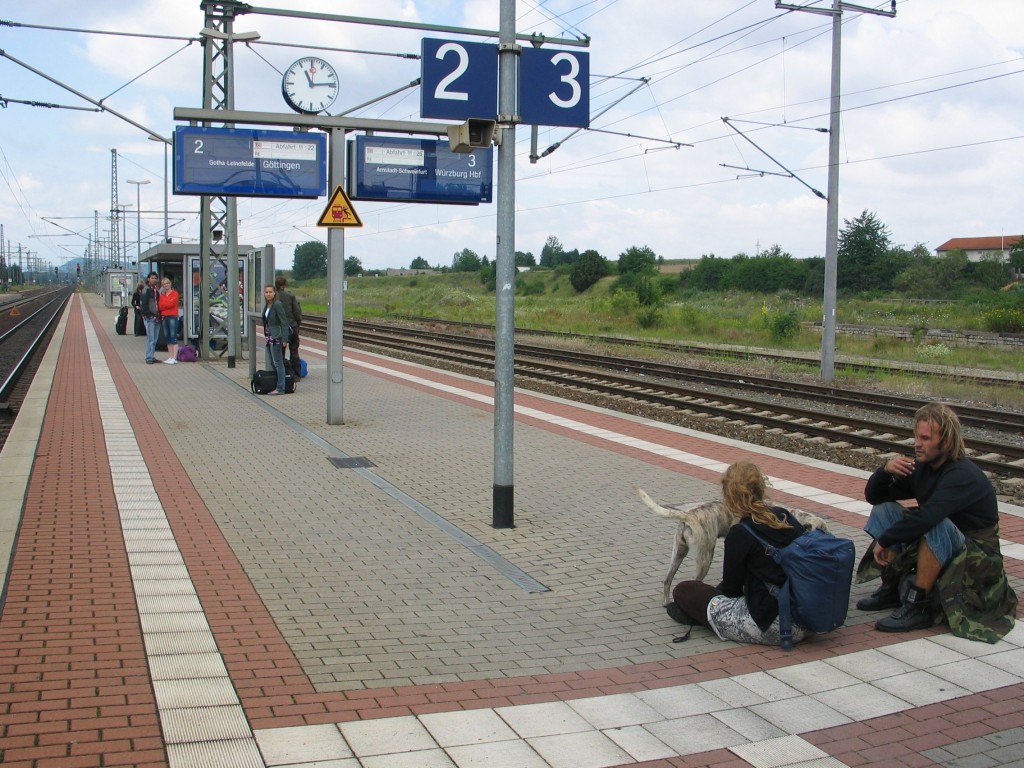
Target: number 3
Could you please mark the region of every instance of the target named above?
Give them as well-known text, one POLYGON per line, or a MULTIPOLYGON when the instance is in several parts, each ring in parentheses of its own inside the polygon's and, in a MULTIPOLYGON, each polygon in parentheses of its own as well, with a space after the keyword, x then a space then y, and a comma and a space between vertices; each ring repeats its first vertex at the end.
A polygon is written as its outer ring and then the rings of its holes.
POLYGON ((560 77, 560 82, 569 84, 572 95, 567 99, 562 99, 554 92, 547 94, 552 103, 559 107, 568 109, 577 105, 581 99, 582 91, 580 84, 576 79, 580 69, 578 59, 571 54, 563 52, 557 54, 551 58, 551 64, 557 67, 562 62, 569 62, 569 69, 568 73, 560 77))

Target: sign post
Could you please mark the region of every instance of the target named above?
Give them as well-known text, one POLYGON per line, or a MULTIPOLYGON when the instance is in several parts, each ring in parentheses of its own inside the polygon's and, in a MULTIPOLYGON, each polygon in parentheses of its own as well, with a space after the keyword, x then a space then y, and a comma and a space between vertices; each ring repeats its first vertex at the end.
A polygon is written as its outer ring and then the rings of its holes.
POLYGON ((524 49, 515 42, 515 0, 500 0, 499 45, 424 39, 422 45, 421 116, 472 121, 476 118, 493 119, 498 127, 498 185, 497 207, 494 426, 494 468, 492 528, 514 528, 513 437, 514 412, 515 160, 515 127, 520 123, 575 127, 589 127, 589 54, 558 50, 524 49))

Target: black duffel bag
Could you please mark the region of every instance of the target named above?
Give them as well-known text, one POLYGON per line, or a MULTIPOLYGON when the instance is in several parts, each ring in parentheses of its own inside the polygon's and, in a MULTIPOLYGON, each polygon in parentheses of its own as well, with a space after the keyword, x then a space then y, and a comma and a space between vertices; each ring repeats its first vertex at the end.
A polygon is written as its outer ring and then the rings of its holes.
MULTIPOLYGON (((273 370, 260 370, 255 373, 251 382, 251 388, 253 393, 261 395, 265 395, 275 390, 277 385, 277 373, 273 370)), ((285 378, 285 393, 292 393, 294 390, 294 385, 295 379, 292 370, 287 370, 285 378)))
POLYGON ((253 376, 251 383, 251 389, 253 393, 260 395, 265 395, 275 390, 277 385, 277 372, 273 370, 259 370, 253 376))

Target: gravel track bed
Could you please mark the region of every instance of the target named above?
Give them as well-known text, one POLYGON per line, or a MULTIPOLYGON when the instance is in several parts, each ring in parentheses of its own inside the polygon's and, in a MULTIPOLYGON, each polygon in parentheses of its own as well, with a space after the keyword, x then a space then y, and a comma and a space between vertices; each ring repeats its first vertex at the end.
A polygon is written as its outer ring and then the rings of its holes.
MULTIPOLYGON (((536 381, 517 375, 515 383, 517 387, 556 396, 650 419, 796 454, 853 468, 872 471, 885 461, 884 455, 874 450, 839 445, 772 432, 761 428, 732 423, 697 414, 685 414, 658 407, 536 381)), ((397 354, 389 349, 387 355, 478 378, 491 379, 493 373, 472 367, 443 363, 418 355, 397 354)), ((992 477, 1000 501, 1024 506, 1024 479, 992 477)), ((781 376, 772 370, 752 371, 748 360, 741 371, 717 360, 713 367, 702 361, 702 367, 761 376, 772 375, 781 380, 802 381, 820 383, 815 377, 781 376)), ((972 438, 1024 445, 1024 435, 964 428, 968 447, 972 438)), ((876 410, 830 406, 834 413, 866 419, 882 420, 876 410)), ((764 398, 766 407, 782 403, 812 409, 819 405, 812 401, 772 396, 764 398)), ((728 394, 720 388, 703 387, 709 395, 728 394)), ((893 425, 908 426, 900 419, 892 419, 893 425)), ((903 393, 904 396, 922 396, 918 393, 903 393)), ((949 401, 955 409, 957 402, 949 401)), ((961 404, 979 405, 965 401, 961 404)))

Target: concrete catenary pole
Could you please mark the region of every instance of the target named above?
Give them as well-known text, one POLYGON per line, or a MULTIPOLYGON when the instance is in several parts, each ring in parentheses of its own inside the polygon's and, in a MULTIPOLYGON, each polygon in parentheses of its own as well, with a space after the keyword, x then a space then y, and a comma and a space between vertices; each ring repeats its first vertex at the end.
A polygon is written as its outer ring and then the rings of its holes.
POLYGON ((514 420, 514 302, 515 280, 515 148, 516 96, 516 67, 518 52, 515 35, 515 0, 501 0, 499 30, 499 87, 497 120, 499 136, 497 175, 496 312, 495 335, 494 450, 492 528, 514 528, 513 428, 514 420))

